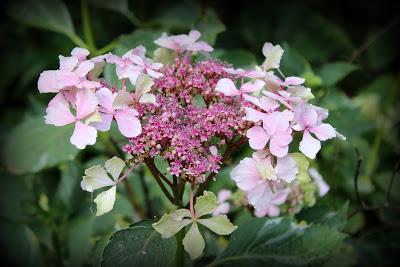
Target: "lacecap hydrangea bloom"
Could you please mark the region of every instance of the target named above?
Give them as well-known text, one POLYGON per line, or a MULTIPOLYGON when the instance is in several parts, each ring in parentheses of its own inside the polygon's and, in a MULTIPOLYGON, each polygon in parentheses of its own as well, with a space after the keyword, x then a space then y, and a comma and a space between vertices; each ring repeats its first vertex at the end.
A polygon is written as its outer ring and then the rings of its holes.
POLYGON ((162 34, 155 42, 159 47, 149 56, 144 46, 138 46, 120 56, 111 53, 91 58, 88 51, 82 47, 73 49, 70 56, 59 56, 59 69, 44 71, 37 82, 40 93, 56 93, 46 109, 45 123, 59 127, 74 123, 71 143, 80 149, 96 143, 97 131, 108 131, 114 122, 122 135, 126 137, 126 142, 121 148, 127 155, 126 159, 113 158, 107 161, 104 166, 96 165, 86 170, 81 185, 82 189, 90 192, 107 187, 94 200, 97 205, 97 215, 104 214, 113 208, 117 186, 139 164, 146 164, 168 199, 177 206, 177 210, 168 213, 152 226, 165 238, 170 238, 186 227, 190 227, 183 240, 184 247, 192 259, 202 255, 205 244, 202 236, 198 229, 198 223, 220 235, 228 235, 237 228, 226 217, 232 205, 227 201, 235 196, 229 191, 221 191, 217 196, 205 190, 221 168, 229 159, 234 150, 246 143, 254 150, 252 157, 244 158, 232 171, 231 176, 245 197, 239 202, 249 206, 256 216, 278 216, 281 212, 296 213, 302 206, 311 205, 315 202, 314 191, 323 195, 330 189, 315 169, 308 170, 309 166, 308 158, 313 160, 321 147, 321 142, 336 137, 344 138, 329 124, 323 121, 329 116, 327 110, 308 103, 313 97, 310 88, 304 87, 304 78, 283 76, 280 70, 280 61, 284 52, 280 46, 266 43, 262 49, 265 60, 261 65, 248 69, 238 69, 211 56, 213 48, 201 40, 200 32, 193 30, 189 34, 173 35, 162 34), (115 65, 116 75, 120 82, 113 85, 102 76, 105 64, 115 65), (168 163, 167 175, 160 172, 155 165, 156 158, 168 163), (185 185, 189 183, 190 197, 187 209, 182 201, 185 185), (293 135, 301 135, 301 140, 297 148, 293 144, 293 135), (174 193, 172 197, 167 189, 168 185, 174 193))

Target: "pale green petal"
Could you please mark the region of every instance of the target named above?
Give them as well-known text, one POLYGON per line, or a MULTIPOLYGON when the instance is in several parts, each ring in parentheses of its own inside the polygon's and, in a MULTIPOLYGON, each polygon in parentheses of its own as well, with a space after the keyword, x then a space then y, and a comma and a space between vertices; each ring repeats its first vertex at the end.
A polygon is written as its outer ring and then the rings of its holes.
POLYGON ((308 159, 301 153, 289 153, 289 157, 290 155, 296 162, 298 166, 299 170, 299 171, 296 178, 300 182, 306 182, 311 181, 311 179, 308 173, 309 163, 308 159))
POLYGON ((125 166, 125 162, 119 158, 114 156, 114 157, 110 159, 105 162, 105 168, 110 175, 111 173, 111 175, 115 181, 117 181, 122 171, 125 166))
POLYGON ((198 228, 198 224, 194 222, 182 241, 185 250, 189 255, 192 260, 197 258, 202 254, 205 247, 205 242, 198 228))
POLYGON ((228 235, 232 233, 237 227, 237 226, 232 224, 229 220, 226 215, 219 215, 217 216, 205 219, 198 219, 197 221, 208 228, 212 231, 219 235, 228 235))
POLYGON ((99 194, 94 200, 94 201, 97 205, 97 209, 96 216, 99 216, 104 214, 112 210, 115 201, 116 195, 116 186, 114 186, 109 189, 99 194))
POLYGON ((161 63, 165 65, 174 63, 174 60, 176 56, 175 52, 172 51, 172 50, 160 47, 155 50, 153 54, 154 54, 154 61, 157 62, 161 63))
POLYGON ((196 198, 196 203, 194 207, 197 219, 206 214, 210 214, 217 208, 218 204, 218 203, 216 195, 212 192, 208 191, 204 191, 203 196, 202 196, 196 198))
POLYGON ((101 122, 102 120, 98 110, 97 108, 92 114, 85 119, 85 124, 89 125, 90 123, 95 122, 101 122))
POLYGON ((85 170, 85 172, 86 176, 83 176, 83 179, 81 183, 81 188, 89 192, 93 192, 95 190, 106 186, 110 186, 114 185, 114 183, 109 177, 103 167, 99 165, 97 165, 85 170))
POLYGON ((153 228, 159 233, 160 233, 163 238, 169 238, 173 236, 177 233, 184 227, 192 222, 192 220, 190 219, 184 219, 180 218, 180 220, 175 220, 172 215, 173 214, 164 214, 161 219, 157 222, 152 224, 153 228))
POLYGON ((156 103, 156 98, 154 94, 149 93, 145 93, 140 97, 139 102, 143 104, 156 104, 157 102, 156 103))
POLYGON ((311 91, 311 89, 303 86, 290 86, 292 87, 288 87, 287 91, 292 95, 295 96, 300 97, 306 100, 310 100, 314 98, 314 96, 311 91))
POLYGON ((279 68, 281 59, 284 52, 280 45, 277 45, 273 47, 265 61, 264 60, 263 66, 266 70, 279 68))
POLYGON ((144 74, 141 74, 137 79, 136 83, 135 84, 135 88, 136 88, 135 92, 138 96, 142 96, 144 94, 149 92, 154 83, 152 79, 148 75, 144 74))
POLYGON ((120 90, 115 97, 113 102, 112 105, 115 108, 122 108, 132 104, 133 102, 132 96, 131 95, 128 91, 120 90))
POLYGON ((178 221, 180 221, 185 217, 191 218, 191 214, 189 210, 187 209, 179 209, 175 211, 171 214, 173 220, 178 221))

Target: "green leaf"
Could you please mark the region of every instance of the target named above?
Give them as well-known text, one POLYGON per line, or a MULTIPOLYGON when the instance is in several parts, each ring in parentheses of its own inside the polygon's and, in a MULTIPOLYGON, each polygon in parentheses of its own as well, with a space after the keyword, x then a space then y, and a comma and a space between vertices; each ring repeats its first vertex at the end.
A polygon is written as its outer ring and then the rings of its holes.
POLYGON ((129 18, 132 14, 132 13, 129 9, 128 0, 115 0, 111 1, 107 0, 89 0, 91 4, 92 4, 97 7, 109 10, 120 13, 128 17, 129 18))
POLYGON ((323 65, 319 72, 319 75, 322 79, 324 85, 327 86, 331 86, 336 84, 342 80, 348 75, 352 72, 358 69, 358 66, 352 64, 346 63, 342 63, 339 62, 335 63, 331 63, 323 65))
POLYGON ((162 239, 161 235, 156 232, 151 225, 151 221, 142 221, 144 222, 137 223, 126 229, 120 230, 112 235, 109 242, 105 248, 103 254, 102 266, 104 267, 113 266, 139 266, 144 267, 149 266, 174 266, 175 253, 176 247, 176 242, 175 238, 166 239, 162 239))
POLYGON ((10 133, 6 139, 2 153, 5 165, 10 172, 14 174, 32 173, 37 172, 43 169, 55 166, 61 162, 68 160, 73 160, 79 152, 70 142, 70 137, 72 133, 72 125, 61 127, 46 125, 43 117, 36 117, 27 120, 19 125, 14 129, 10 133))
POLYGON ((57 198, 61 200, 67 206, 71 204, 71 202, 76 202, 75 196, 78 190, 81 190, 79 185, 82 177, 82 171, 81 167, 79 163, 75 161, 66 161, 65 163, 61 164, 59 168, 61 172, 61 179, 58 185, 56 194, 57 198))
POLYGON ((68 35, 74 35, 74 29, 71 17, 69 12, 66 6, 62 1, 56 0, 43 0, 39 1, 31 0, 26 1, 15 1, 6 12, 15 19, 20 21, 30 26, 36 27, 68 35))
POLYGON ((122 55, 128 51, 142 44, 147 50, 147 56, 152 56, 154 51, 157 47, 153 40, 157 39, 161 35, 161 31, 145 30, 139 29, 129 34, 123 35, 119 38, 118 44, 114 51, 114 53, 118 55, 122 55))
POLYGON ((232 235, 228 246, 224 253, 208 266, 303 266, 318 265, 332 253, 342 242, 345 235, 329 227, 316 225, 300 225, 286 218, 267 219, 264 218, 260 219, 253 219, 244 224, 240 225, 238 229, 232 235))
POLYGON ((286 43, 283 43, 283 47, 282 45, 284 51, 281 62, 281 68, 284 73, 288 76, 293 75, 299 75, 299 73, 304 73, 309 65, 308 61, 297 51, 286 43))
POLYGON ((166 8, 161 9, 161 13, 155 19, 151 21, 152 24, 159 25, 163 29, 170 31, 172 30, 179 31, 186 31, 192 29, 195 23, 195 20, 199 18, 200 12, 197 5, 192 2, 185 2, 187 3, 178 4, 170 6, 166 8))
POLYGON ((324 225, 334 228, 338 230, 342 230, 346 224, 347 220, 348 202, 345 202, 338 210, 334 210, 330 207, 326 205, 317 205, 311 208, 303 210, 295 217, 299 220, 304 220, 308 223, 324 225))
POLYGON ((82 266, 91 248, 91 244, 90 239, 92 234, 95 217, 90 215, 86 216, 82 216, 70 222, 68 230, 68 235, 67 244, 69 252, 69 257, 68 266, 82 266))
POLYGON ((256 65, 256 59, 254 55, 247 51, 238 49, 236 50, 214 50, 213 55, 221 60, 233 65, 236 68, 250 68, 256 65))
POLYGON ((212 192, 208 191, 204 191, 203 195, 196 198, 196 203, 194 207, 197 218, 207 214, 211 214, 215 209, 218 205, 218 203, 216 195, 212 192))
POLYGON ((40 266, 44 264, 40 262, 40 245, 37 238, 32 230, 25 225, 21 224, 5 222, 6 221, 0 221, 0 246, 2 250, 1 254, 2 256, 2 262, 9 266, 40 266))
POLYGON ((215 44, 218 34, 225 31, 226 29, 225 25, 223 24, 216 13, 214 9, 207 8, 201 18, 196 27, 196 29, 200 31, 202 33, 202 37, 201 39, 208 43, 208 44, 213 45, 215 44))

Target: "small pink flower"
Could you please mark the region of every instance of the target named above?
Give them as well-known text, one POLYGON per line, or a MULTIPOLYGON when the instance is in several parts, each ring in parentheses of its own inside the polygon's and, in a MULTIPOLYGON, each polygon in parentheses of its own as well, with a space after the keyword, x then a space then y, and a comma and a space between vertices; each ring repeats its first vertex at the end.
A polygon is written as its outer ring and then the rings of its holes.
POLYGON ((299 147, 300 151, 309 158, 314 159, 321 147, 320 141, 324 141, 336 137, 337 135, 336 130, 329 124, 321 122, 328 117, 328 111, 324 109, 308 104, 303 103, 296 106, 294 114, 294 123, 292 127, 295 131, 304 131, 302 140, 299 147), (316 137, 315 139, 311 134, 312 132, 316 137))
POLYGON ((289 124, 290 121, 293 117, 293 113, 287 110, 281 112, 275 112, 265 115, 263 119, 263 127, 259 126, 254 126, 248 130, 246 135, 249 139, 249 143, 251 148, 258 150, 259 149, 264 149, 264 148, 268 142, 270 143, 269 148, 271 152, 274 156, 281 157, 286 156, 288 152, 288 146, 292 141, 292 131, 289 124))
POLYGON ((230 209, 230 205, 228 201, 227 200, 231 197, 232 193, 230 190, 222 189, 224 190, 219 191, 217 196, 218 200, 218 207, 214 210, 213 215, 214 216, 227 214, 228 213, 230 209))
POLYGON ((255 153, 252 158, 245 158, 232 170, 231 177, 236 183, 238 187, 246 192, 249 203, 253 205, 256 211, 256 216, 264 216, 267 214, 270 216, 275 216, 279 215, 279 210, 278 206, 284 203, 289 192, 289 188, 284 188, 281 182, 291 183, 298 172, 298 168, 295 160, 289 156, 277 158, 277 162, 275 167, 273 168, 271 156, 260 157, 260 153, 255 153))
POLYGON ((223 70, 230 74, 237 76, 239 78, 243 78, 241 77, 248 78, 262 78, 265 76, 265 72, 264 71, 254 70, 245 70, 240 68, 236 69, 232 68, 223 68, 223 70))
POLYGON ((50 102, 46 110, 45 123, 57 126, 64 126, 75 122, 75 128, 70 140, 77 148, 84 149, 87 145, 91 145, 95 144, 97 136, 97 132, 95 128, 84 123, 85 120, 89 118, 92 114, 96 112, 98 105, 98 101, 93 92, 88 89, 81 89, 76 94, 76 115, 73 115, 70 110, 70 104, 62 93, 58 93, 50 102))
POLYGON ((159 71, 164 65, 160 63, 155 63, 150 59, 146 58, 145 54, 146 52, 146 48, 142 46, 139 46, 131 50, 126 53, 121 57, 111 54, 106 57, 106 61, 111 64, 116 64, 116 72, 119 79, 128 78, 133 85, 137 82, 136 81, 140 74, 144 73, 154 78, 159 78, 164 75, 159 71))
POLYGON ((254 212, 255 216, 260 217, 268 216, 273 217, 279 216, 280 212, 279 206, 283 204, 286 200, 290 191, 290 188, 283 188, 279 185, 275 186, 274 193, 271 188, 268 184, 264 183, 247 194, 247 196, 249 203, 253 204, 255 210, 254 212))
POLYGON ((262 80, 258 80, 258 79, 253 82, 248 82, 241 85, 240 89, 237 89, 237 88, 232 80, 225 78, 219 80, 216 86, 215 90, 222 93, 226 96, 240 96, 242 100, 244 96, 244 95, 250 93, 256 92, 262 89, 265 84, 262 80))
POLYGON ((93 89, 99 87, 100 84, 97 82, 91 81, 87 79, 88 73, 95 67, 94 63, 85 59, 89 52, 85 49, 80 48, 76 48, 71 52, 72 56, 70 57, 59 56, 59 63, 60 65, 59 70, 53 70, 43 71, 40 75, 38 82, 38 86, 39 92, 43 93, 47 93, 51 92, 56 93, 60 92, 62 90, 69 90, 74 87, 80 88, 84 88, 93 89))
POLYGON ((202 41, 196 41, 201 37, 201 33, 193 29, 188 35, 182 34, 169 36, 164 33, 158 39, 154 41, 159 46, 177 51, 179 54, 185 51, 204 52, 209 52, 214 51, 212 47, 206 43, 202 41))
POLYGON ((258 107, 265 112, 262 112, 250 107, 245 107, 246 113, 246 120, 254 122, 258 122, 263 120, 265 119, 267 114, 271 113, 277 110, 280 106, 278 102, 267 97, 263 96, 260 98, 255 97, 247 95, 246 96, 245 94, 244 99, 258 107))
POLYGON ((113 117, 116 121, 119 129, 122 134, 127 137, 135 137, 141 134, 142 130, 140 120, 136 117, 139 115, 136 110, 127 106, 118 108, 114 107, 113 103, 117 93, 113 93, 107 88, 103 87, 96 92, 96 95, 99 101, 99 113, 102 120, 101 122, 96 122, 91 124, 98 130, 101 131, 109 131, 113 117))

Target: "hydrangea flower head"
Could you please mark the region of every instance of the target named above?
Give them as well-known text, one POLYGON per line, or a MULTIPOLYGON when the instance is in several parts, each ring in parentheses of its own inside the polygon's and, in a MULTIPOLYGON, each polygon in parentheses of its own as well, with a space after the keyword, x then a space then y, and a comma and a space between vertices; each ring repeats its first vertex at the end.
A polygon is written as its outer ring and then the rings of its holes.
POLYGON ((217 196, 205 190, 224 164, 228 163, 234 150, 246 142, 254 152, 252 157, 246 157, 232 170, 231 177, 245 198, 246 205, 250 205, 256 216, 277 216, 286 209, 290 214, 296 212, 303 206, 314 205, 317 186, 321 197, 330 188, 312 168, 309 175, 309 163, 307 158, 314 159, 321 147, 321 142, 336 137, 342 137, 331 125, 324 122, 328 115, 328 111, 308 103, 313 97, 311 89, 304 86, 305 80, 300 77, 285 77, 280 70, 280 61, 284 52, 280 46, 266 43, 262 49, 265 59, 262 65, 246 69, 238 69, 226 62, 210 57, 196 57, 197 52, 206 53, 213 51, 211 46, 200 40, 201 33, 193 29, 188 34, 172 35, 163 34, 154 42, 159 46, 152 59, 146 56, 147 49, 143 46, 137 46, 120 57, 111 53, 88 59, 89 53, 85 48, 74 48, 69 56, 59 56, 60 69, 43 71, 39 78, 38 88, 41 93, 56 93, 46 109, 45 123, 59 127, 74 123, 71 143, 81 149, 96 142, 97 131, 109 131, 114 120, 122 136, 126 138, 121 148, 130 159, 125 161, 114 157, 106 162, 104 167, 97 165, 86 170, 81 185, 82 189, 91 192, 107 186, 107 190, 98 194, 94 201, 97 205, 97 216, 109 212, 114 204, 118 182, 125 178, 137 164, 146 164, 169 200, 180 207, 164 216, 152 226, 164 238, 169 238, 190 225, 183 241, 184 248, 192 259, 199 257, 203 251, 205 242, 199 230, 199 224, 220 235, 228 235, 236 229, 225 214, 229 213, 231 192, 223 189, 217 196), (118 83, 107 81, 102 73, 105 64, 114 64, 118 83), (190 188, 189 209, 183 208, 182 198, 187 182, 190 188), (297 148, 292 145, 295 135, 303 136, 298 149, 303 154, 290 151, 297 148), (155 164, 156 160, 161 160, 168 166, 162 173, 155 164), (126 164, 133 164, 125 174, 120 176, 126 164), (175 195, 171 196, 166 186, 170 186, 175 195))

